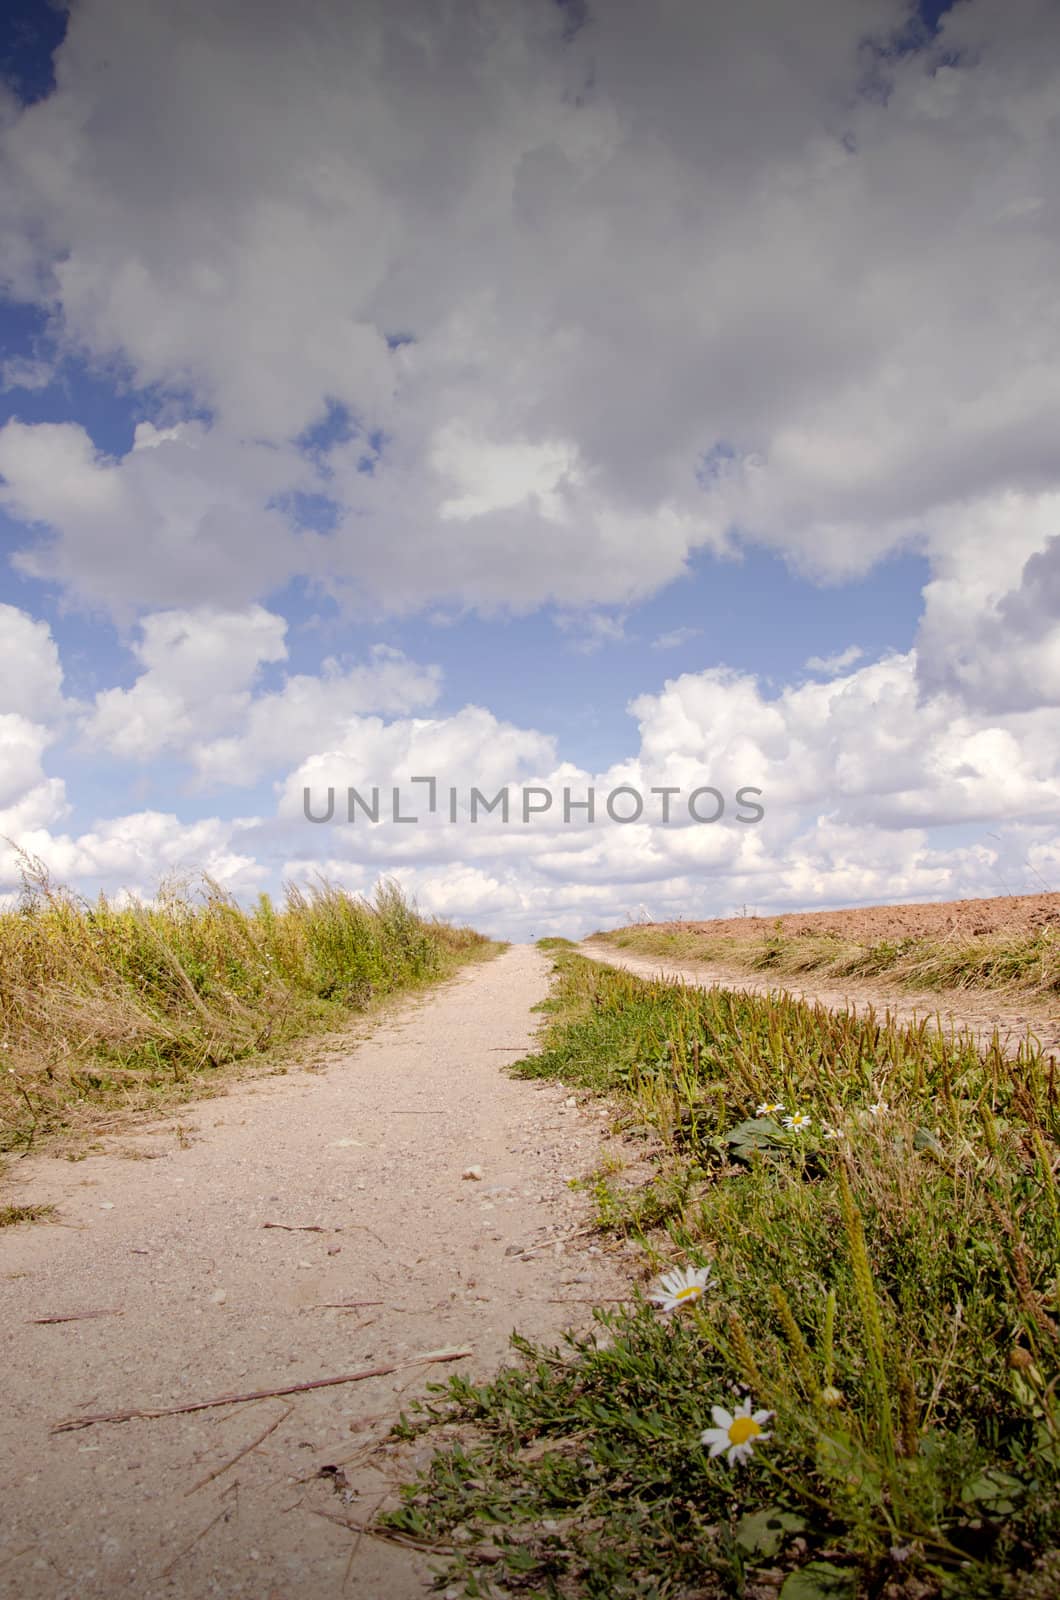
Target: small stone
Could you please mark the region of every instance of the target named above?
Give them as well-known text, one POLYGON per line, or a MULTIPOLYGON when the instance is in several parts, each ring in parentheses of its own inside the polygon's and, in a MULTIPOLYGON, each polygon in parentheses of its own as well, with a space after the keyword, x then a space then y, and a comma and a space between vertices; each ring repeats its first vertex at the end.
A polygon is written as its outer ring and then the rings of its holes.
POLYGON ((227 1291, 222 1288, 217 1288, 211 1295, 211 1300, 214 1304, 221 1305, 225 1303, 227 1299, 227 1291))
POLYGON ((483 1177, 483 1168, 479 1165, 475 1164, 465 1168, 461 1175, 463 1180, 481 1181, 483 1177))

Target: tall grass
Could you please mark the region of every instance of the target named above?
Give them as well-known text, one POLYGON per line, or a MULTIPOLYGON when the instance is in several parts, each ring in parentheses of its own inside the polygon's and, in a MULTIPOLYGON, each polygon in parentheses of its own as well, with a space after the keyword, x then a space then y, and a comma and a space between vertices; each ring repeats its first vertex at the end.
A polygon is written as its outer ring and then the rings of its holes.
POLYGON ((337 1024, 378 997, 444 976, 462 960, 493 948, 480 935, 419 916, 395 885, 383 885, 370 902, 323 881, 308 889, 289 888, 279 909, 265 894, 249 912, 208 879, 196 888, 165 886, 152 904, 123 906, 81 900, 37 872, 27 873, 20 905, 0 918, 0 1150, 24 1149, 44 1132, 76 1123, 85 1111, 115 1104, 144 1104, 192 1078, 281 1041, 337 1024))
POLYGON ((882 979, 908 989, 983 989, 1047 997, 1060 996, 1060 931, 1051 925, 1029 932, 1002 932, 981 936, 954 934, 944 938, 906 937, 860 942, 836 934, 786 933, 779 918, 775 927, 756 939, 699 932, 685 927, 637 926, 595 934, 597 940, 647 956, 721 964, 741 971, 793 976, 812 973, 823 977, 882 979))
POLYGON ((1060 1128, 1054 1064, 1032 1047, 1007 1061, 996 1047, 980 1054, 971 1041, 770 997, 652 983, 560 954, 561 982, 542 1051, 513 1070, 617 1098, 627 1130, 644 1138, 657 1167, 648 1188, 625 1194, 602 1174, 595 1183, 602 1226, 644 1239, 656 1263, 709 1265, 715 1281, 698 1302, 665 1320, 630 1287, 630 1305, 598 1314, 599 1334, 559 1352, 520 1345, 525 1361, 481 1388, 456 1379, 405 1426, 409 1434, 443 1421, 465 1429, 464 1443, 441 1452, 388 1520, 390 1528, 443 1546, 467 1596, 507 1592, 599 1598, 781 1594, 783 1599, 1007 1595, 1048 1600, 1060 1592, 1060 1217, 1057 1188, 1060 1128), (716 1404, 732 1410, 739 1396, 773 1412, 769 1438, 739 1467, 708 1457, 699 1440, 716 1404), (801 1133, 759 1108, 776 1100, 812 1119, 801 1133))

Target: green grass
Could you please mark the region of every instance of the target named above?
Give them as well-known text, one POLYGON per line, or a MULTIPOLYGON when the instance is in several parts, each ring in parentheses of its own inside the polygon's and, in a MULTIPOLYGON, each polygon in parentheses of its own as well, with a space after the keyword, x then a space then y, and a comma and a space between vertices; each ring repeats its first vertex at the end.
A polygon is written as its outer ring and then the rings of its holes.
POLYGON ((631 1283, 629 1306, 597 1313, 598 1332, 561 1350, 519 1346, 522 1361, 480 1388, 455 1378, 404 1419, 404 1433, 458 1430, 385 1521, 390 1531, 425 1542, 444 1558, 445 1577, 467 1595, 706 1597, 751 1593, 764 1572, 780 1573, 783 1600, 822 1596, 1003 1596, 1045 1600, 1060 1591, 1060 1322, 1057 1098, 1053 1064, 1028 1048, 1015 1061, 933 1033, 810 1008, 790 999, 651 984, 563 953, 543 1052, 513 1069, 618 1099, 625 1124, 654 1154, 657 1175, 645 1191, 628 1196, 602 1175, 596 1184, 603 1227, 644 1237, 657 1263, 710 1265, 715 1282, 700 1301, 664 1320, 631 1283), (773 1412, 769 1439, 742 1465, 710 1459, 698 1441, 716 1403, 732 1408, 737 1395, 773 1412), (814 1119, 801 1135, 755 1109, 774 1097, 814 1119), (843 1139, 824 1139, 823 1123, 842 1128, 843 1139))
POLYGON ((202 1089, 216 1069, 313 1032, 334 1028, 378 999, 447 976, 462 962, 497 950, 482 935, 419 916, 394 885, 382 887, 370 903, 323 881, 307 891, 289 887, 282 909, 265 896, 248 912, 207 879, 196 890, 164 888, 152 905, 90 904, 52 886, 40 870, 28 872, 20 909, 0 915, 0 1151, 25 1150, 45 1136, 79 1127, 111 1109, 152 1106, 202 1089))
POLYGON ((1060 993, 1060 936, 1050 925, 1031 933, 1005 933, 976 937, 954 935, 944 939, 906 937, 862 943, 833 934, 785 933, 779 918, 774 928, 758 939, 707 934, 683 927, 632 927, 595 934, 594 939, 644 956, 722 964, 744 971, 790 976, 810 974, 839 978, 881 979, 907 989, 983 989, 1054 998, 1060 993))

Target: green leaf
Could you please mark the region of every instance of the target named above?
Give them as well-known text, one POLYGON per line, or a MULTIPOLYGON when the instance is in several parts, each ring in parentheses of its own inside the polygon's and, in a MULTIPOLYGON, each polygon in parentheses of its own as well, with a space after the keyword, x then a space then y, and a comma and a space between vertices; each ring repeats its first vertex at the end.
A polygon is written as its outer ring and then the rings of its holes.
POLYGON ((997 1468, 988 1468, 964 1486, 960 1498, 966 1503, 971 1502, 988 1516, 996 1517, 1011 1514, 1016 1508, 1016 1503, 1022 1496, 1024 1487, 1021 1480, 997 1468))
POLYGON ((826 1561, 815 1561, 788 1576, 780 1591, 780 1600, 853 1600, 856 1595, 856 1575, 850 1570, 837 1567, 826 1561))
POLYGON ((944 1150, 936 1135, 928 1128, 921 1126, 916 1129, 913 1141, 913 1150, 920 1151, 926 1149, 941 1159, 944 1155, 944 1150))
POLYGON ((736 1542, 749 1553, 770 1559, 776 1554, 788 1535, 802 1532, 806 1526, 804 1519, 795 1514, 768 1508, 762 1511, 746 1514, 740 1520, 735 1531, 736 1542))

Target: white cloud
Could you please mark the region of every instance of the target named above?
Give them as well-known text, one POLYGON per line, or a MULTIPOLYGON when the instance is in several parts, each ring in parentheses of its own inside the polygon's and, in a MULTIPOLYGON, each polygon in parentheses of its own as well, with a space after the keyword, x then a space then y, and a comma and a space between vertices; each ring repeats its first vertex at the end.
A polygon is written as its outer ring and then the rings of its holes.
POLYGON ((1059 489, 1052 423, 1060 396, 1060 333, 1051 314, 1057 259, 1058 20, 1046 0, 966 0, 944 16, 938 43, 920 51, 874 51, 909 22, 906 0, 822 0, 795 22, 781 4, 598 7, 572 39, 561 8, 312 1, 295 12, 190 6, 86 0, 73 11, 53 94, 7 121, 2 147, 14 225, 5 269, 15 291, 53 311, 64 347, 128 365, 134 382, 185 398, 211 421, 104 463, 74 426, 15 427, 1 465, 15 510, 53 533, 22 556, 23 570, 56 578, 96 605, 245 605, 300 573, 327 576, 366 605, 625 606, 683 573, 692 552, 757 537, 812 572, 859 573, 887 550, 922 547, 940 568, 964 547, 960 523, 1007 494, 1034 504, 1059 489), (357 436, 330 452, 326 483, 289 443, 332 403, 347 408, 357 436), (328 541, 297 531, 283 493, 316 486, 336 498, 339 522, 328 541))
POLYGON ((0 712, 16 712, 30 719, 53 720, 63 709, 62 687, 63 675, 58 652, 46 623, 11 605, 0 604, 0 712))
POLYGON ((663 633, 652 640, 651 648, 658 650, 667 650, 679 648, 693 639, 702 635, 703 631, 700 627, 683 626, 663 633))
POLYGON ((169 611, 146 616, 141 625, 142 639, 133 649, 144 669, 132 688, 101 691, 85 729, 86 738, 127 759, 147 760, 166 750, 184 750, 231 726, 251 705, 250 689, 263 664, 286 659, 285 620, 256 606, 245 612, 169 611))
POLYGON ((287 767, 320 748, 342 741, 358 715, 372 710, 392 715, 432 704, 440 691, 440 669, 420 666, 389 646, 375 646, 366 664, 344 668, 334 661, 325 662, 322 675, 287 675, 279 689, 261 692, 258 681, 263 667, 287 660, 287 622, 258 605, 235 613, 207 609, 153 613, 142 620, 134 653, 144 669, 131 688, 102 690, 84 727, 84 739, 130 761, 148 761, 164 751, 184 754, 201 780, 238 785, 253 783, 263 773, 287 767))
MULTIPOLYGON (((598 774, 557 761, 554 741, 541 732, 501 721, 479 706, 436 717, 331 716, 327 679, 304 681, 289 703, 282 692, 256 701, 277 724, 272 744, 244 711, 238 736, 213 746, 221 776, 238 778, 236 752, 279 777, 275 816, 188 824, 154 811, 107 819, 79 833, 50 835, 63 794, 42 787, 43 730, 9 715, 10 753, 6 764, 14 805, 32 796, 17 831, 24 846, 80 885, 148 892, 163 874, 202 866, 241 889, 325 870, 355 888, 368 888, 378 875, 395 874, 425 906, 508 935, 584 929, 628 919, 630 907, 647 903, 656 917, 722 914, 748 904, 761 910, 1033 890, 1054 875, 1060 763, 1052 716, 1045 712, 976 713, 950 693, 918 698, 917 663, 911 653, 862 667, 841 677, 787 688, 771 699, 751 676, 716 670, 681 676, 632 704, 641 736, 631 757, 598 774), (336 738, 305 755, 279 748, 298 726, 298 695, 305 693, 308 719, 318 717, 336 738), (606 820, 604 797, 618 785, 632 785, 647 798, 646 819, 623 826, 606 820), (684 803, 691 788, 712 783, 728 800, 724 822, 692 823, 684 803), (465 809, 472 784, 491 799, 504 784, 513 790, 509 823, 495 813, 470 826, 465 809), (761 788, 766 819, 751 826, 733 821, 735 791, 746 784, 761 788), (520 789, 541 784, 555 796, 551 811, 530 825, 520 820, 520 789), (346 820, 346 790, 351 785, 370 803, 377 788, 381 821, 346 820), (597 822, 562 815, 563 789, 580 801, 592 785, 597 793, 597 822), (313 824, 302 812, 305 787, 319 816, 328 786, 337 792, 333 825, 313 824), (672 826, 660 826, 651 786, 678 786, 672 826), (439 781, 435 813, 428 814, 428 789, 410 779, 432 775, 439 781), (416 824, 391 820, 392 790, 397 787, 403 815, 417 814, 416 824), (458 822, 448 819, 449 785, 458 789, 458 822)), ((251 671, 256 649, 244 644, 244 679, 251 671)), ((185 683, 199 681, 185 663, 185 683)))
POLYGON ((843 650, 827 656, 812 655, 805 661, 805 667, 812 672, 833 676, 852 666, 863 657, 864 651, 858 645, 851 645, 843 650))

